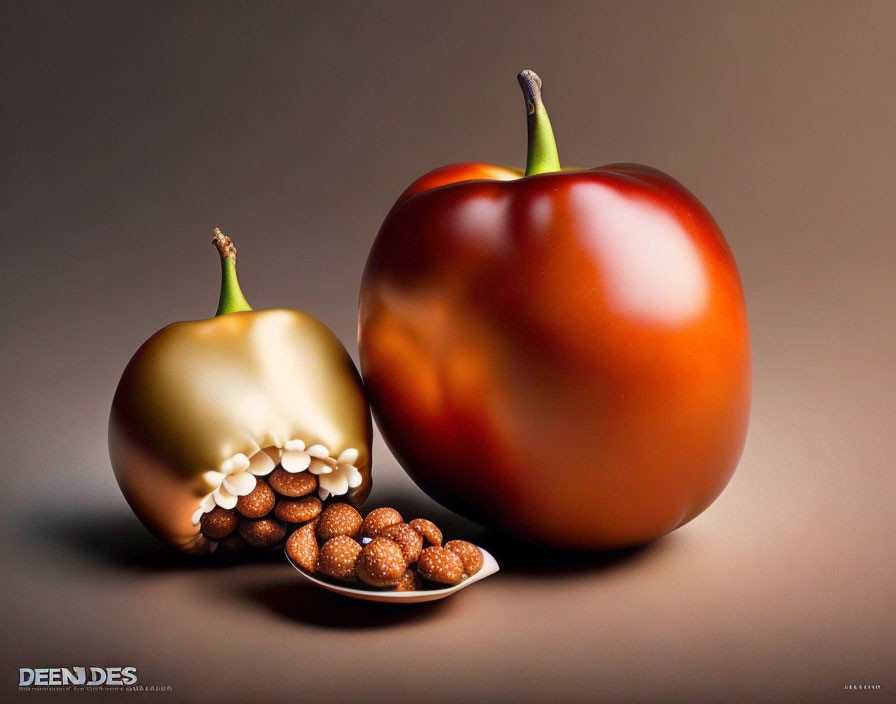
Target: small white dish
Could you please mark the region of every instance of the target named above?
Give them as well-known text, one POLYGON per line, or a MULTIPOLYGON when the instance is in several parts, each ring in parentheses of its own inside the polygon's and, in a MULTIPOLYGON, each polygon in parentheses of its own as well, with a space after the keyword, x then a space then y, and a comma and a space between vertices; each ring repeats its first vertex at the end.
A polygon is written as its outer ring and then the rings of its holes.
POLYGON ((354 598, 368 601, 398 603, 418 603, 438 600, 449 596, 499 571, 499 566, 493 555, 480 547, 483 557, 483 566, 477 573, 455 585, 439 589, 429 589, 414 591, 394 592, 349 587, 320 579, 310 574, 294 562, 286 555, 287 559, 304 579, 328 591, 354 598))

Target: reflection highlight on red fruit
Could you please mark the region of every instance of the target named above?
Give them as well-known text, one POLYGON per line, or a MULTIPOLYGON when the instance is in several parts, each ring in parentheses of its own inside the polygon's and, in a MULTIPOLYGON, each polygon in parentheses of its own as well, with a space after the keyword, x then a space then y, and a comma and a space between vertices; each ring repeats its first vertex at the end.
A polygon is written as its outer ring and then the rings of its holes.
POLYGON ((750 399, 750 351, 745 303, 736 264, 716 222, 696 197, 668 175, 644 165, 616 164, 589 170, 558 170, 552 134, 537 86, 530 75, 522 80, 529 110, 530 149, 527 172, 484 164, 458 164, 431 172, 410 185, 390 211, 371 250, 360 291, 359 334, 362 373, 383 436, 410 476, 433 498, 461 514, 520 539, 563 548, 613 548, 644 543, 675 529, 703 511, 722 491, 737 465, 746 436, 750 399))

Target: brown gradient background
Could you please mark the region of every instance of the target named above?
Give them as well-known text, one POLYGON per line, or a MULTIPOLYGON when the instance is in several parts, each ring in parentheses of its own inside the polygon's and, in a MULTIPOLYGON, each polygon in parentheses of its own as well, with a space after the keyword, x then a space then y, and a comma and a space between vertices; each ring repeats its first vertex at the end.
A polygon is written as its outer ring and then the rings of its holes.
POLYGON ((896 5, 890 2, 230 3, 13 2, 3 9, 2 241, 3 491, 1 689, 16 697, 18 666, 135 665, 144 684, 173 684, 166 701, 624 701, 629 702, 882 701, 894 697, 896 654, 894 535, 896 355, 893 200, 896 110, 896 5), (741 466, 723 496, 694 523, 642 550, 570 561, 536 558, 493 540, 427 502, 377 439, 374 501, 437 517, 457 535, 479 539, 494 549, 505 570, 450 600, 417 608, 380 608, 343 601, 305 587, 280 559, 222 570, 182 561, 166 553, 132 517, 111 476, 105 441, 107 411, 119 374, 137 346, 164 323, 214 312, 219 270, 209 233, 217 224, 242 247, 242 284, 252 305, 300 307, 327 322, 355 355, 357 285, 368 248, 390 203, 413 178, 436 165, 465 159, 524 164, 525 118, 515 73, 528 65, 541 74, 563 162, 585 166, 624 160, 649 163, 672 173, 702 198, 722 226, 741 267, 752 325, 756 387, 751 430, 741 466), (882 685, 877 692, 842 691, 848 683, 882 685))

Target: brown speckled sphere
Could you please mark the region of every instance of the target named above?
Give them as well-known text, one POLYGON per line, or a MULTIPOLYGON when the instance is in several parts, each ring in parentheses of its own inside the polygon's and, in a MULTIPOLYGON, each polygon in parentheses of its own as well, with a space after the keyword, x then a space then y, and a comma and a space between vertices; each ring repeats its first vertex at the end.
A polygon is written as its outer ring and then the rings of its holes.
POLYGON ((389 538, 399 544, 406 562, 410 564, 417 560, 423 548, 423 538, 419 533, 403 523, 392 525, 381 529, 378 533, 378 537, 389 538))
POLYGON ((273 491, 269 485, 262 479, 258 478, 254 489, 247 495, 238 497, 236 509, 239 513, 248 518, 260 518, 266 515, 274 508, 275 502, 275 496, 273 491))
POLYGON ((322 542, 341 535, 351 537, 357 536, 363 522, 360 513, 347 503, 333 503, 323 510, 318 519, 316 532, 318 539, 322 542))
POLYGON ((234 555, 242 552, 248 549, 248 545, 246 542, 238 532, 234 532, 221 540, 219 544, 219 551, 225 554, 234 555))
POLYGON ((362 548, 355 540, 344 535, 339 535, 328 540, 320 549, 317 564, 317 572, 336 579, 348 581, 354 580, 357 561, 362 548))
POLYGON ((239 519, 233 510, 229 510, 216 506, 212 510, 202 514, 200 521, 200 528, 202 535, 209 539, 218 540, 231 534, 237 527, 239 523, 239 519))
POLYGON ((266 519, 247 519, 240 524, 239 533, 246 541, 250 545, 257 548, 266 548, 271 547, 282 541, 286 533, 286 529, 284 525, 276 520, 266 519))
POLYGON ((469 576, 478 572, 483 567, 483 556, 481 550, 475 545, 467 541, 459 540, 453 540, 446 543, 444 547, 458 555, 463 563, 464 573, 469 576))
POLYGON ((296 500, 282 500, 278 501, 275 507, 275 515, 279 520, 291 523, 304 523, 313 519, 321 513, 322 507, 322 502, 316 497, 309 496, 296 500))
POLYGON ((395 541, 386 538, 378 537, 364 546, 358 559, 356 571, 358 578, 370 586, 379 587, 394 586, 403 576, 407 568, 407 564, 400 547, 395 541))
POLYGON ((314 572, 317 568, 319 550, 314 531, 314 523, 308 523, 292 533, 286 544, 286 552, 293 562, 309 572, 314 572))
POLYGON ((454 552, 443 547, 433 546, 422 551, 417 564, 419 572, 424 579, 442 584, 451 585, 459 583, 463 579, 464 567, 461 558, 454 552))
POLYGON ((409 526, 414 530, 421 534, 429 545, 439 546, 442 544, 443 536, 441 530, 431 521, 427 519, 418 518, 409 522, 409 526))
POLYGON ((417 591, 422 589, 422 581, 418 572, 412 568, 408 568, 394 588, 395 591, 417 591))
POLYGON ((289 473, 281 467, 277 467, 268 477, 268 481, 271 487, 281 495, 295 498, 309 495, 318 488, 318 481, 317 477, 309 472, 289 473))
POLYGON ((401 515, 395 508, 383 507, 371 510, 364 519, 361 529, 361 538, 372 538, 377 536, 380 530, 388 526, 400 523, 404 520, 401 515))

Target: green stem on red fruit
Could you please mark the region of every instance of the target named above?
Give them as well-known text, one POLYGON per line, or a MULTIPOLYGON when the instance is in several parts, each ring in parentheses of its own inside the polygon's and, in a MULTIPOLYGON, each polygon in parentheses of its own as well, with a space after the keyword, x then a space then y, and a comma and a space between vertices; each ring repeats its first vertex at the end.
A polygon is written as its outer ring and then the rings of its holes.
POLYGON ((219 229, 215 228, 213 242, 221 255, 222 272, 221 289, 216 316, 220 316, 225 314, 252 310, 241 290, 236 271, 236 248, 229 237, 224 235, 219 229))
POLYGON ((527 109, 528 119, 528 149, 525 176, 560 171, 560 166, 556 143, 550 121, 542 99, 541 91, 542 83, 540 78, 532 71, 527 69, 518 74, 518 80, 523 91, 527 109))

